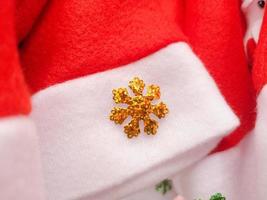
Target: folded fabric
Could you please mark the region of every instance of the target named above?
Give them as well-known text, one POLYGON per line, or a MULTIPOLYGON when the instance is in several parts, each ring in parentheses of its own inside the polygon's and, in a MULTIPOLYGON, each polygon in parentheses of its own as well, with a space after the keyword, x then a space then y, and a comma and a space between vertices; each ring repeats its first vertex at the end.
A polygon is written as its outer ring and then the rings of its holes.
POLYGON ((207 198, 215 192, 223 192, 228 199, 263 199, 266 194, 265 188, 267 183, 265 172, 267 168, 264 147, 266 143, 266 94, 267 15, 263 20, 265 1, 249 0, 242 2, 238 0, 171 0, 109 1, 99 0, 91 1, 61 0, 55 1, 35 0, 19 1, 0 1, 0 163, 0 199, 66 200, 70 199, 89 200, 121 199, 125 200, 148 199, 161 200, 174 199, 179 193, 189 200, 200 197, 207 198), (155 185, 165 179, 171 179, 173 183, 171 191, 162 196, 155 189, 155 185), (135 77, 139 77, 148 86, 141 92, 133 86, 128 89, 128 83, 135 77), (119 100, 122 104, 116 104, 116 88, 127 88, 130 94, 123 92, 124 97, 131 98, 132 102, 119 100), (113 107, 128 109, 126 114, 110 121, 109 116, 113 107), (129 122, 128 131, 139 126, 140 130, 138 137, 128 138, 124 126, 129 122), (154 105, 167 105, 157 112, 164 112, 164 118, 147 104, 148 99, 154 105), (132 121, 137 115, 145 124, 132 121), (152 93, 159 95, 152 100, 151 96, 143 96, 152 93), (155 126, 147 125, 148 119, 155 126), (122 125, 113 123, 117 122, 124 121, 122 125), (252 191, 252 184, 258 189, 252 191), (236 183, 242 179, 241 185, 236 183))

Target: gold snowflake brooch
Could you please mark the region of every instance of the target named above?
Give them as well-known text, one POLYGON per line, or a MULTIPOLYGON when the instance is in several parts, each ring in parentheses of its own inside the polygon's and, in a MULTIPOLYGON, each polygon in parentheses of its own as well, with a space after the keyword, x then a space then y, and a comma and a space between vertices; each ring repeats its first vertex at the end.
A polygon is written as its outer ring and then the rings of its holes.
POLYGON ((159 119, 164 118, 169 111, 166 104, 161 102, 153 106, 152 101, 160 99, 160 87, 155 85, 151 85, 147 86, 147 94, 143 96, 143 92, 145 87, 144 81, 138 78, 139 77, 134 77, 129 83, 129 87, 132 91, 134 95, 132 98, 129 94, 127 88, 120 88, 112 90, 113 95, 113 99, 116 104, 127 104, 127 108, 115 107, 111 110, 110 119, 117 124, 121 124, 131 115, 131 120, 128 124, 124 126, 124 131, 128 138, 132 138, 138 136, 140 132, 139 122, 142 120, 144 123, 144 132, 148 135, 152 134, 154 136, 157 132, 158 126, 158 122, 155 120, 150 118, 150 114, 153 114, 159 118, 159 119))

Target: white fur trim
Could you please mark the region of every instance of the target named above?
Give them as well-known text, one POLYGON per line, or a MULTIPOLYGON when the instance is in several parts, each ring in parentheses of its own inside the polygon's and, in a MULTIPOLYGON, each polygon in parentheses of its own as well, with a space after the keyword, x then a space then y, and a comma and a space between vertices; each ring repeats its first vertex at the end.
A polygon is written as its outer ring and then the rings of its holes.
POLYGON ((35 129, 32 121, 24 117, 15 117, 11 118, 5 118, 0 120, 0 199, 7 200, 40 200, 44 199, 43 193, 43 189, 41 171, 40 157, 38 143, 35 133, 35 129))
POLYGON ((114 199, 135 191, 160 180, 200 159, 216 146, 217 142, 224 136, 238 126, 239 122, 221 95, 212 79, 202 64, 193 53, 187 44, 180 42, 169 46, 149 56, 138 61, 122 67, 59 84, 44 90, 33 96, 33 110, 32 117, 36 123, 41 143, 41 148, 46 182, 49 198, 59 200, 85 197, 83 199, 114 199), (108 117, 113 104, 111 89, 129 85, 128 81, 135 76, 139 76, 148 84, 156 84, 161 87, 162 95, 161 99, 168 104, 170 112, 166 118, 159 121, 160 127, 156 136, 146 136, 142 134, 137 138, 129 140, 123 132, 123 127, 114 124, 108 117))
POLYGON ((258 98, 258 113, 255 130, 240 144, 234 148, 230 150, 212 155, 203 160, 191 167, 179 173, 174 180, 177 191, 188 199, 195 199, 197 196, 207 200, 212 193, 219 192, 223 193, 226 197, 226 199, 234 200, 247 199, 266 199, 267 193, 267 133, 267 86, 265 86, 258 98))

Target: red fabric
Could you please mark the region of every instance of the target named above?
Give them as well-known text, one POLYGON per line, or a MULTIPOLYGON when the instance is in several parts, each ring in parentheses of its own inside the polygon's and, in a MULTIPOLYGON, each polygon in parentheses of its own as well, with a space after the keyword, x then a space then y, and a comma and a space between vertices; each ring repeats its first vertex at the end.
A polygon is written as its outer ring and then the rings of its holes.
POLYGON ((13 0, 7 1, 0 1, 0 49, 0 117, 18 114, 27 114, 30 110, 29 96, 24 81, 20 67, 18 59, 16 43, 15 37, 14 22, 14 9, 13 0))
POLYGON ((256 47, 255 57, 253 69, 253 79, 257 93, 259 93, 262 88, 266 83, 267 85, 267 9, 265 9, 265 14, 264 19, 262 25, 259 41, 257 48, 256 47))
POLYGON ((185 31, 189 38, 194 50, 205 64, 221 91, 227 101, 239 118, 241 122, 241 126, 228 136, 223 139, 215 151, 221 151, 229 148, 237 144, 254 125, 255 116, 254 111, 255 103, 252 83, 245 56, 243 44, 243 36, 244 32, 243 27, 239 0, 219 0, 215 1, 207 0, 187 0, 186 8, 185 31))
POLYGON ((16 30, 18 41, 21 41, 30 31, 33 25, 37 18, 41 13, 41 11, 45 4, 47 0, 16 0, 16 8, 15 12, 16 30))
POLYGON ((253 64, 254 58, 254 54, 256 47, 257 44, 256 43, 254 39, 252 38, 248 40, 247 43, 246 47, 247 51, 248 63, 251 71, 253 64))
MULTIPOLYGON (((144 0, 138 1, 132 0, 126 1, 114 0, 108 1, 102 0, 88 1, 64 0, 50 1, 46 4, 46 0, 25 0, 21 1, 17 0, 16 23, 17 36, 20 41, 29 33, 20 50, 21 59, 25 76, 33 93, 57 83, 114 68, 137 60, 154 52, 170 43, 186 39, 179 29, 179 25, 183 25, 184 31, 189 38, 194 50, 204 62, 226 99, 241 121, 241 126, 221 142, 216 151, 227 149, 238 143, 253 126, 255 116, 254 112, 255 103, 252 85, 248 68, 243 50, 243 20, 240 8, 240 0, 227 1, 223 0, 218 1, 200 0, 174 0, 158 1, 144 0), (45 12, 41 13, 45 6, 45 12)), ((8 90, 5 88, 19 88, 8 94, 11 97, 0 98, 3 105, 11 104, 4 113, 25 113, 29 112, 29 106, 26 88, 23 81, 16 56, 15 42, 13 34, 12 20, 2 21, 5 32, 0 32, 6 37, 5 41, 13 42, 3 55, 14 56, 7 59, 2 55, 0 63, 6 62, 3 66, 8 66, 6 63, 11 62, 15 67, 8 68, 7 72, 1 74, 2 85, 8 82, 13 82, 3 86, 0 90, 8 90), (16 73, 17 81, 7 79, 9 73, 16 73), (21 98, 13 97, 22 92, 21 98), (9 24, 7 29, 5 23, 9 24)), ((262 85, 263 79, 258 71, 263 71, 258 67, 254 68, 255 85, 262 85)), ((260 67, 265 60, 259 58, 256 63, 260 67)), ((3 19, 13 18, 5 13, 3 19)), ((264 49, 264 45, 262 41, 260 49, 264 49)), ((3 4, 2 8, 7 6, 3 4)))
POLYGON ((176 0, 157 1, 145 0, 138 1, 134 0, 125 1, 115 0, 106 1, 102 0, 89 1, 85 0, 78 1, 74 0, 57 0, 49 3, 45 13, 39 21, 32 33, 21 50, 21 58, 24 68, 26 78, 31 88, 32 92, 36 92, 41 89, 51 85, 82 76, 110 69, 132 62, 150 54, 167 45, 173 42, 185 39, 177 24, 176 0))

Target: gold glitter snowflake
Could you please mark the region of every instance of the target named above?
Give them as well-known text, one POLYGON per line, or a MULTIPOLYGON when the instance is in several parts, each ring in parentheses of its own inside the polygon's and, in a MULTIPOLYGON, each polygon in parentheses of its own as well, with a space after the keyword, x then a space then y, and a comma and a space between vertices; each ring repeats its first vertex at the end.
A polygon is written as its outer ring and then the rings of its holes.
POLYGON ((124 126, 124 131, 128 138, 137 137, 140 133, 140 129, 139 125, 140 121, 144 121, 144 132, 148 135, 152 134, 154 136, 157 132, 158 126, 158 122, 150 118, 150 114, 153 114, 159 118, 159 119, 164 118, 169 111, 166 105, 162 101, 154 106, 151 101, 160 99, 160 87, 155 85, 151 85, 147 86, 147 91, 146 95, 143 95, 143 91, 145 87, 144 81, 138 78, 139 77, 134 77, 129 83, 129 88, 131 89, 135 96, 131 97, 128 92, 127 88, 119 88, 112 91, 113 95, 113 99, 116 104, 127 104, 127 108, 115 107, 111 110, 110 119, 117 124, 121 124, 131 115, 131 120, 128 124, 124 126))

